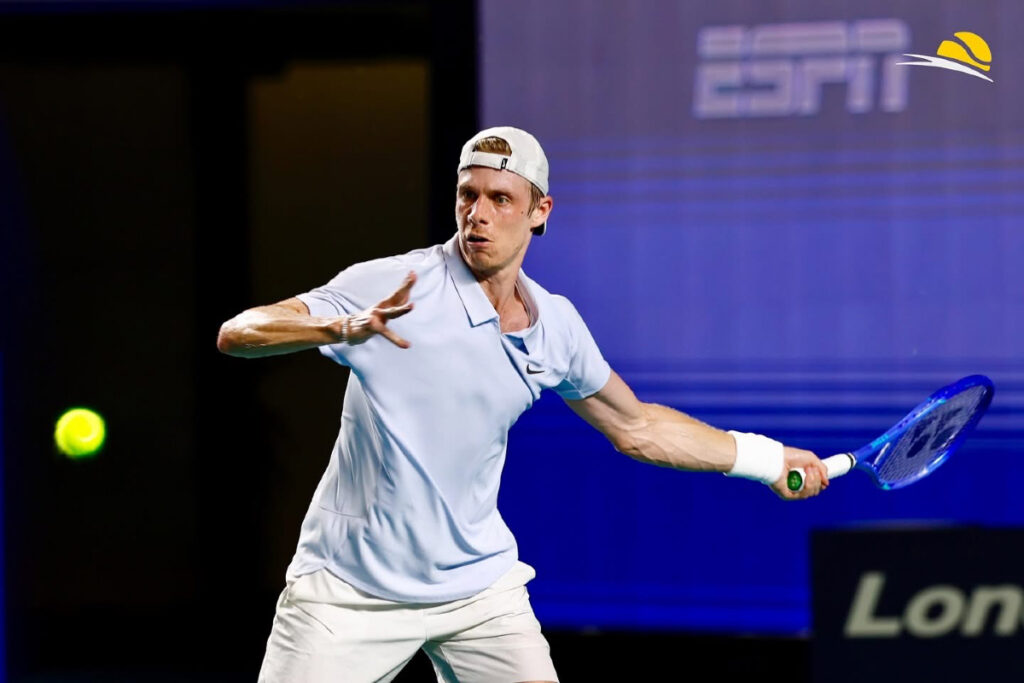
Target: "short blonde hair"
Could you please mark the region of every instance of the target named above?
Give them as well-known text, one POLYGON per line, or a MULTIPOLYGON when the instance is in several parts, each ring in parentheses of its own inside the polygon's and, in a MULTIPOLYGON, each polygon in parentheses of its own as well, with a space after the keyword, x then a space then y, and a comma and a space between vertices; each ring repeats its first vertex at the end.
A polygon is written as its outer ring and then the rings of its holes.
MULTIPOLYGON (((506 156, 511 155, 512 151, 510 146, 507 141, 499 137, 486 137, 478 141, 474 146, 473 151, 477 151, 504 155, 506 156)), ((532 212, 543 198, 545 195, 537 186, 530 182, 531 194, 528 212, 532 212)))

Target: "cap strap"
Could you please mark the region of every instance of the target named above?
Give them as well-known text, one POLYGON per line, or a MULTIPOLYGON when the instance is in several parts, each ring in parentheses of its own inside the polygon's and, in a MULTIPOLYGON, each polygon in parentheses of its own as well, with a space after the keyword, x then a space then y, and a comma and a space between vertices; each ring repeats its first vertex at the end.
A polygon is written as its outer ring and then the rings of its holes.
POLYGON ((509 161, 509 157, 504 155, 486 152, 476 151, 472 151, 465 159, 461 166, 464 168, 470 166, 484 166, 500 170, 505 168, 509 161))

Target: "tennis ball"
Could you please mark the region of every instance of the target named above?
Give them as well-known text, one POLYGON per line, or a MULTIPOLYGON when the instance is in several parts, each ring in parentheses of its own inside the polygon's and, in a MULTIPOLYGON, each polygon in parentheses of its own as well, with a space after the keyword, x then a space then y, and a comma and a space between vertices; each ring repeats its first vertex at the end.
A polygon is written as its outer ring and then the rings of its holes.
POLYGON ((54 436, 57 448, 64 454, 72 458, 81 458, 93 456, 101 449, 105 441, 106 431, 104 420, 95 412, 87 408, 74 408, 65 412, 57 421, 54 436))

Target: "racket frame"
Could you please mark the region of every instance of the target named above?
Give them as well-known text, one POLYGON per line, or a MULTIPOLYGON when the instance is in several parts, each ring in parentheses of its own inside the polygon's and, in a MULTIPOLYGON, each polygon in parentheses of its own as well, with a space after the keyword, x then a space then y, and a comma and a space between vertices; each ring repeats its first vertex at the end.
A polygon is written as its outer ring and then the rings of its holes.
MULTIPOLYGON (((975 374, 964 377, 935 391, 889 429, 871 442, 852 452, 839 454, 823 459, 829 479, 844 475, 855 467, 869 473, 877 486, 885 490, 894 490, 911 484, 928 475, 945 462, 977 424, 990 405, 994 391, 994 385, 986 375, 975 374), (893 483, 882 483, 878 477, 877 471, 880 457, 915 424, 952 397, 976 386, 983 386, 986 391, 983 399, 970 418, 958 431, 955 438, 944 450, 943 454, 932 461, 915 476, 893 483)), ((787 487, 796 493, 802 490, 805 477, 804 468, 791 468, 787 474, 787 487)))

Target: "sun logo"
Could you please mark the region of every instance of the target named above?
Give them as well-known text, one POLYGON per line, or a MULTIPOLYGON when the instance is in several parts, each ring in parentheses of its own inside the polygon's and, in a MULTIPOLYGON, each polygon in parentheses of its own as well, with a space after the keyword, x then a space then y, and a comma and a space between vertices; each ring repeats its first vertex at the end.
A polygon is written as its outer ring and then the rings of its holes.
POLYGON ((991 68, 991 51, 985 40, 975 33, 964 31, 954 33, 954 37, 960 41, 943 40, 937 50, 937 56, 914 54, 904 54, 904 56, 917 58, 925 61, 909 62, 898 62, 897 65, 909 65, 928 66, 942 68, 972 75, 990 82, 995 82, 978 70, 988 72, 991 68))

